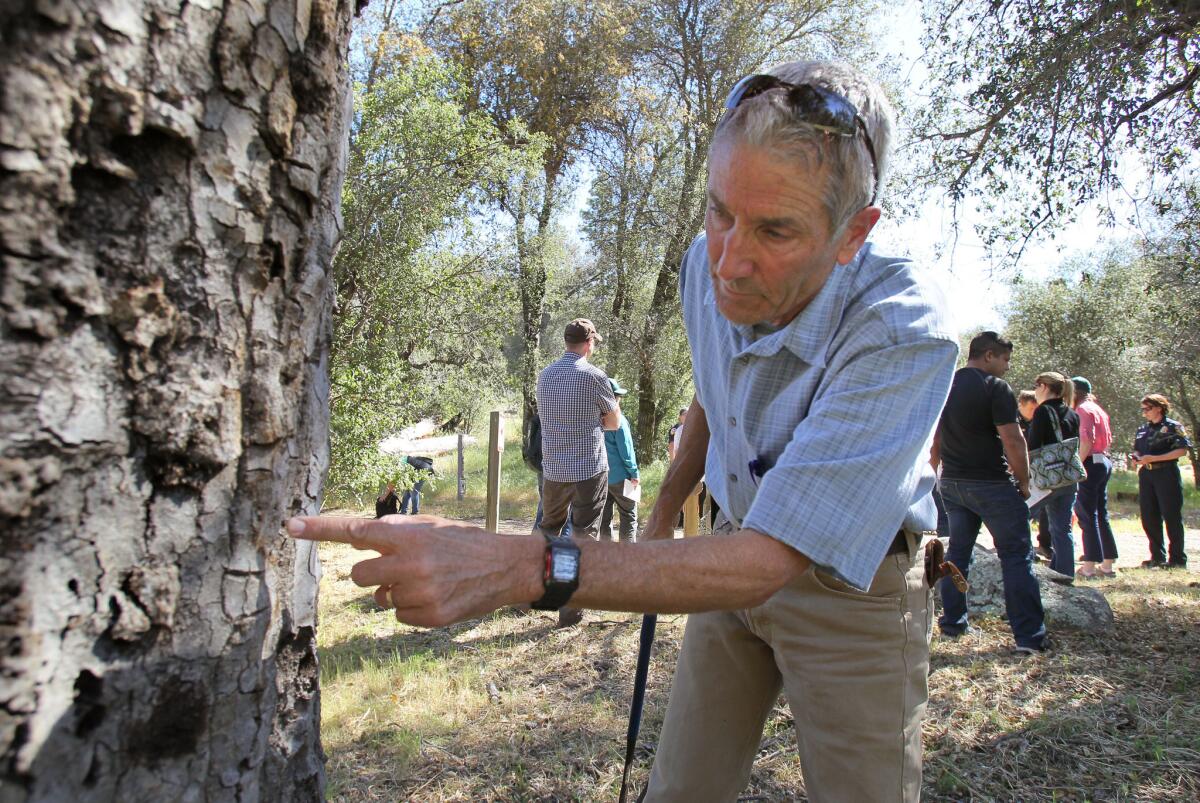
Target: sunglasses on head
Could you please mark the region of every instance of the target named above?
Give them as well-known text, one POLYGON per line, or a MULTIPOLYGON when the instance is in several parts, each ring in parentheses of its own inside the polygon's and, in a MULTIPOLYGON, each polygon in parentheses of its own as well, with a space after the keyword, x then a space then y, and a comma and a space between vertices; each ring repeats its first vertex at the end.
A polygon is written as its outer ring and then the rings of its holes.
POLYGON ((855 137, 860 131, 872 163, 874 183, 869 207, 875 204, 880 177, 874 146, 864 121, 857 109, 848 99, 833 91, 810 84, 793 84, 767 74, 752 74, 740 80, 734 87, 725 101, 726 110, 733 110, 745 101, 770 90, 779 89, 786 90, 788 103, 803 122, 825 133, 845 137, 855 137))

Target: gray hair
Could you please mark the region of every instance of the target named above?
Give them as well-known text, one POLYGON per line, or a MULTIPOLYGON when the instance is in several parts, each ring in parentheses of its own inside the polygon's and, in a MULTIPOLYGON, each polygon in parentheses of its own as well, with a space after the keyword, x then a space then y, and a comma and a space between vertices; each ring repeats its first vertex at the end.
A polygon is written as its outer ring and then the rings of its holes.
MULTIPOLYGON (((797 119, 780 92, 766 92, 747 100, 736 108, 725 112, 715 131, 712 148, 727 141, 776 150, 786 158, 796 159, 810 169, 828 165, 828 176, 823 199, 833 233, 838 236, 855 213, 869 203, 873 193, 879 198, 883 186, 876 187, 870 155, 861 137, 832 137, 797 119)), ((889 165, 895 114, 891 104, 878 84, 849 65, 829 62, 806 61, 785 63, 768 70, 770 74, 792 84, 811 84, 840 94, 856 107, 873 142, 881 186, 889 165)))

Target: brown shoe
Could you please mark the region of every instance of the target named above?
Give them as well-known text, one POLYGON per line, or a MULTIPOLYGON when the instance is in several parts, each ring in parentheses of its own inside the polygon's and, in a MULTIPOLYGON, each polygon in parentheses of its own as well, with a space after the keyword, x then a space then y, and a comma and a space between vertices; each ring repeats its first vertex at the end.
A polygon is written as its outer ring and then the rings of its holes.
POLYGON ((573 626, 578 624, 582 621, 583 613, 581 610, 567 607, 559 608, 559 619, 557 627, 562 628, 573 626))

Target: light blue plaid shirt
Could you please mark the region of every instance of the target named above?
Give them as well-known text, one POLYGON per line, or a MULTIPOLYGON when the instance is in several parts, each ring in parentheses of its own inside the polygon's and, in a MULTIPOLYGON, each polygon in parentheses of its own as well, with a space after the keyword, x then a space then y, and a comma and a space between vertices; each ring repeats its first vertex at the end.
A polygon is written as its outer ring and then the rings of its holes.
POLYGON ((820 292, 795 319, 778 331, 757 335, 753 326, 733 325, 720 314, 714 298, 703 234, 691 245, 680 271, 680 290, 698 400, 704 409, 711 434, 706 461, 706 485, 732 522, 778 538, 856 589, 867 590, 898 530, 927 531, 937 524, 931 492, 935 479, 928 460, 932 436, 949 390, 959 349, 941 290, 908 260, 881 256, 868 242, 849 265, 836 266, 820 292))

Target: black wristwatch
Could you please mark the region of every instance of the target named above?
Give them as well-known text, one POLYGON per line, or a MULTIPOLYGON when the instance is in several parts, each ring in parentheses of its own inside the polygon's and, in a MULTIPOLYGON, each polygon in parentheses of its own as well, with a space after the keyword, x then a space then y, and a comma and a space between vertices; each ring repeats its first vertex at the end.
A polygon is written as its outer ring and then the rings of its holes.
POLYGON ((552 537, 547 534, 543 575, 544 595, 538 600, 530 604, 532 608, 538 610, 557 610, 565 605, 579 585, 580 549, 571 538, 552 537))

